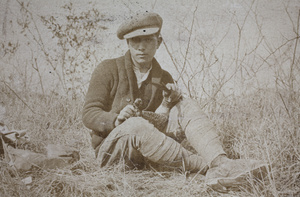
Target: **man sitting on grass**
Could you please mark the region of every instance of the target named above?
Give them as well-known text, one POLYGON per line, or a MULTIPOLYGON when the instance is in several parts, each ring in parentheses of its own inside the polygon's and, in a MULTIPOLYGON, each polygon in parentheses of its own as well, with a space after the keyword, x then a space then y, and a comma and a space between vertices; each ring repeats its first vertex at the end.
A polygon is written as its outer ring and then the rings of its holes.
POLYGON ((247 177, 250 173, 255 175, 262 170, 266 171, 266 165, 259 161, 253 160, 232 160, 227 157, 213 125, 202 111, 197 102, 191 99, 182 97, 174 83, 171 75, 159 65, 154 56, 162 41, 160 34, 163 20, 158 14, 146 12, 138 15, 125 22, 118 28, 117 35, 119 39, 125 39, 129 49, 124 56, 114 59, 105 60, 94 70, 89 86, 83 111, 83 122, 87 128, 92 129, 92 144, 101 167, 113 165, 121 160, 129 167, 143 168, 146 159, 164 166, 181 167, 187 171, 206 174, 206 183, 217 191, 225 192, 229 189, 245 183, 247 177), (154 112, 168 118, 165 124, 159 128, 137 114, 138 110, 154 112), (198 153, 194 154, 181 145, 183 135, 198 153), (139 98, 139 107, 133 103, 139 98))

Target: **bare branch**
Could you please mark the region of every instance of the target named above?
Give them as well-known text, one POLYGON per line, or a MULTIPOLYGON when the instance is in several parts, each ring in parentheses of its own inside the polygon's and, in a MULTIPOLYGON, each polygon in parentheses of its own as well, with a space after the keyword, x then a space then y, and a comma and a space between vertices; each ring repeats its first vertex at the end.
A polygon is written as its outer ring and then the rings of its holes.
POLYGON ((3 82, 5 86, 11 90, 11 92, 13 92, 18 99, 33 113, 36 114, 36 112, 32 110, 32 108, 18 95, 7 83, 3 80, 0 81, 3 82))

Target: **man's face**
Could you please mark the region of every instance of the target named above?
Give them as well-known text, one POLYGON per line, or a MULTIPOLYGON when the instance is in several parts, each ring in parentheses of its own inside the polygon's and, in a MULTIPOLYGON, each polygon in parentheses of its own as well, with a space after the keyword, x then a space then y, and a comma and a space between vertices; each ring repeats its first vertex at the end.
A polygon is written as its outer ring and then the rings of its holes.
POLYGON ((146 64, 151 62, 154 56, 162 41, 162 38, 157 36, 157 35, 152 34, 154 35, 142 36, 134 37, 127 40, 128 46, 132 57, 135 62, 141 65, 146 65, 146 64))

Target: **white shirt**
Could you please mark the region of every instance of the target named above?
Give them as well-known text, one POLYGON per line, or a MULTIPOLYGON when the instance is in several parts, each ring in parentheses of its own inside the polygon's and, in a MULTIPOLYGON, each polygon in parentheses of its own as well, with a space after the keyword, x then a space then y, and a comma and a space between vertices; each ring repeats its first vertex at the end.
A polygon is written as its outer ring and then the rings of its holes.
POLYGON ((152 63, 151 66, 146 73, 141 73, 139 69, 140 68, 137 68, 133 63, 133 69, 137 79, 138 88, 140 88, 142 84, 142 82, 143 82, 147 79, 149 75, 151 70, 152 70, 152 63))

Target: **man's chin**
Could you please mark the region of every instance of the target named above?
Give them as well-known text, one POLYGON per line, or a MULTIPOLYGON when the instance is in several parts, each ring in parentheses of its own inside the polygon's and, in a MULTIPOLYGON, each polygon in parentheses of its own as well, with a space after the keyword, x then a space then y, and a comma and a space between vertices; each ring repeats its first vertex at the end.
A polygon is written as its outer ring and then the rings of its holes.
POLYGON ((136 63, 143 65, 141 64, 146 64, 151 62, 151 61, 143 59, 139 59, 135 61, 138 62, 136 63))

